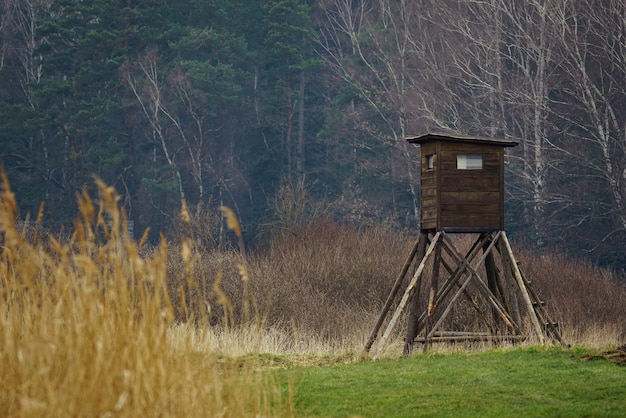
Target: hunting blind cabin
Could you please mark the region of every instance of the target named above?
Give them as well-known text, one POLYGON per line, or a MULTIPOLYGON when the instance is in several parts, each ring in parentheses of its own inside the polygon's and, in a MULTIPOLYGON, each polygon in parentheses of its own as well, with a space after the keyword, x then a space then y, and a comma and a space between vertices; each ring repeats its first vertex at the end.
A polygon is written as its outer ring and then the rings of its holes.
POLYGON ((557 324, 550 319, 543 305, 520 270, 504 230, 504 148, 517 146, 517 141, 444 133, 429 133, 424 135, 406 138, 408 142, 419 145, 421 152, 421 224, 419 236, 393 286, 365 347, 367 353, 378 338, 374 358, 380 353, 403 312, 407 308, 404 354, 410 354, 415 343, 422 343, 425 350, 431 343, 481 340, 494 342, 524 340, 533 334, 541 344, 548 338, 563 344, 557 324), (466 252, 461 252, 451 238, 450 233, 478 236, 466 252), (446 326, 453 326, 462 321, 452 318, 456 308, 456 315, 473 313, 475 321, 462 323, 462 329, 444 330, 446 326), (414 271, 397 305, 395 300, 412 266, 414 271), (394 304, 396 310, 388 321, 387 316, 394 304), (386 329, 379 337, 379 332, 384 324, 386 329), (464 307, 459 309, 460 301, 464 301, 464 307), (440 278, 441 267, 446 271, 440 278))

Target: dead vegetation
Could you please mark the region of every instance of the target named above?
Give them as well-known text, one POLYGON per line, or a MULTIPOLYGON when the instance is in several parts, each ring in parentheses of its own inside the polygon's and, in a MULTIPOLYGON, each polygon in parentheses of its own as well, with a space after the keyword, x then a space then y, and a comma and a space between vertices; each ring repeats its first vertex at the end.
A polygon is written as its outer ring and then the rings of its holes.
MULTIPOLYGON (((263 326, 290 337, 282 340, 284 348, 302 346, 303 340, 316 341, 324 352, 330 347, 356 351, 361 350, 392 285, 416 238, 410 231, 397 231, 384 226, 371 226, 361 229, 354 226, 340 225, 328 219, 322 219, 293 229, 274 234, 266 245, 248 254, 246 260, 250 281, 249 295, 253 297, 254 308, 263 319, 263 326)), ((514 249, 524 274, 540 297, 552 319, 558 322, 564 339, 569 344, 601 348, 622 343, 626 338, 626 291, 623 278, 588 263, 553 254, 538 256, 529 249, 522 246, 514 249)), ((241 259, 237 251, 225 252, 209 252, 198 255, 196 278, 200 281, 191 290, 182 269, 182 261, 169 260, 170 288, 184 288, 187 295, 192 291, 198 291, 210 306, 218 306, 212 312, 212 323, 217 324, 222 321, 216 294, 211 293, 211 285, 218 272, 222 272, 221 285, 232 303, 234 312, 242 312, 244 300, 240 273, 237 266, 241 259)), ((473 306, 460 303, 449 316, 449 330, 475 330, 478 325, 473 306)), ((456 236, 460 249, 472 242, 469 237, 456 236)), ((396 340, 401 339, 404 330, 398 325, 396 340)), ((206 305, 198 302, 200 311, 206 305)))
MULTIPOLYGON (((117 207, 118 197, 114 190, 98 181, 99 195, 95 201, 84 192, 78 196, 80 214, 70 238, 62 242, 51 236, 41 236, 29 241, 15 226, 16 203, 5 177, 0 200, 0 218, 4 226, 4 246, 0 257, 0 409, 5 416, 19 417, 42 416, 262 416, 291 415, 289 403, 270 376, 257 373, 254 361, 235 366, 222 362, 214 350, 208 350, 198 355, 192 332, 177 334, 171 329, 183 319, 175 317, 177 312, 189 313, 185 303, 201 296, 198 292, 177 299, 173 298, 167 272, 168 256, 172 251, 165 242, 149 251, 141 250, 143 243, 130 240, 124 228, 124 214, 117 207)), ((193 264, 198 251, 186 240, 175 251, 180 251, 180 272, 191 285, 194 281, 193 264)))
POLYGON ((626 344, 622 346, 615 349, 607 350, 603 351, 596 355, 590 355, 582 357, 581 359, 586 361, 591 360, 603 359, 611 362, 621 366, 626 366, 626 344))

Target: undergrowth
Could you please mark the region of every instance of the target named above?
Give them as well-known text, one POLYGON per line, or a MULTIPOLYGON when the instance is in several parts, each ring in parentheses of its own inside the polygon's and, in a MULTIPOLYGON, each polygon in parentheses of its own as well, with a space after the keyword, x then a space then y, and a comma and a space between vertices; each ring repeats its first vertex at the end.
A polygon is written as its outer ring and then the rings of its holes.
MULTIPOLYGON (((254 306, 263 320, 263 327, 274 336, 278 335, 276 351, 291 352, 299 350, 357 352, 363 348, 395 280, 416 238, 410 231, 396 231, 382 225, 360 229, 354 226, 338 224, 328 219, 322 219, 272 236, 266 244, 247 255, 250 292, 254 297, 254 306)), ((626 339, 626 291, 623 278, 583 261, 572 260, 560 255, 537 256, 527 247, 513 248, 525 277, 529 279, 552 319, 557 322, 566 343, 600 348, 623 343, 626 339)), ((232 302, 234 311, 241 311, 243 301, 242 282, 237 265, 240 261, 239 252, 208 252, 200 255, 197 267, 205 282, 201 286, 210 306, 219 306, 215 295, 211 295, 211 283, 217 272, 222 271, 222 287, 232 302)), ((465 330, 476 329, 484 318, 478 318, 472 306, 464 301, 450 313, 447 325, 452 329, 465 330)), ((183 263, 179 260, 170 264, 170 283, 173 287, 184 286, 183 263)), ((403 338, 402 320, 391 341, 395 351, 403 338)), ((468 247, 473 241, 473 237, 454 237, 459 248, 468 247)), ((219 324, 221 313, 213 309, 212 323, 219 324)), ((461 343, 449 348, 455 350, 470 347, 461 343)), ((487 348, 492 345, 474 343, 471 347, 487 348)))

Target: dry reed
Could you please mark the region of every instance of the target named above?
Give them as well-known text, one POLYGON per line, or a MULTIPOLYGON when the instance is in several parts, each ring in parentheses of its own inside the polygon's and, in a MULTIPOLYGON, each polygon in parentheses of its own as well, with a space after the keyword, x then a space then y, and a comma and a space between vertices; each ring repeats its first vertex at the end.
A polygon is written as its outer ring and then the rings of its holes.
MULTIPOLYGON (((130 239, 123 228, 125 215, 117 206, 118 197, 114 190, 98 180, 99 198, 95 203, 86 192, 77 195, 80 212, 71 239, 64 243, 52 237, 40 238, 35 242, 26 241, 15 227, 17 206, 7 180, 3 177, 0 214, 4 231, 4 246, 0 260, 0 409, 5 416, 25 417, 38 416, 232 416, 255 416, 292 415, 288 399, 283 397, 278 385, 267 375, 257 371, 253 360, 237 366, 220 361, 216 354, 198 351, 192 332, 174 334, 175 307, 167 279, 168 246, 164 242, 147 255, 140 255, 139 245, 130 239)), ((190 266, 195 248, 183 246, 182 258, 186 261, 187 280, 194 281, 190 266)))

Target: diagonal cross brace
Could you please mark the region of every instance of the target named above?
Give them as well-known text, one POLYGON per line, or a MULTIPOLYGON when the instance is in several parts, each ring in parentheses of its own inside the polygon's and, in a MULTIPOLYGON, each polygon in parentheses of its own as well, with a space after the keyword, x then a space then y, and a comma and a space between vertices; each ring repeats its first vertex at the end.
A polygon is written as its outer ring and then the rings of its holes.
MULTIPOLYGON (((481 240, 479 239, 474 244, 465 257, 461 257, 461 261, 457 260, 457 268, 453 271, 449 277, 444 283, 437 293, 437 295, 434 303, 437 306, 446 298, 462 275, 465 274, 465 270, 470 266, 470 264, 478 254, 480 248, 479 244, 481 240)), ((420 315, 419 320, 420 322, 424 321, 428 311, 426 311, 420 315)), ((443 247, 451 256, 455 256, 445 244, 443 247)), ((445 234, 443 238, 448 238, 445 234)))
POLYGON ((469 276, 458 291, 457 291, 436 323, 426 337, 427 339, 432 337, 448 314, 461 293, 463 293, 474 277, 474 281, 483 295, 495 309, 508 326, 519 332, 519 328, 513 321, 508 313, 491 291, 485 284, 476 270, 483 263, 494 247, 501 235, 501 230, 496 235, 477 263, 472 268, 467 261, 458 251, 454 245, 447 236, 444 236, 444 247, 448 252, 452 256, 456 259, 457 263, 461 264, 465 273, 469 276))
MULTIPOLYGON (((368 353, 375 340, 379 330, 389 310, 406 274, 416 255, 418 250, 419 241, 419 237, 418 240, 413 247, 400 273, 396 279, 389 295, 385 303, 373 330, 370 335, 364 349, 364 353, 368 353)), ((427 240, 427 234, 422 237, 427 240)))

